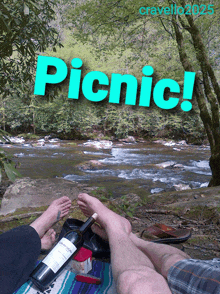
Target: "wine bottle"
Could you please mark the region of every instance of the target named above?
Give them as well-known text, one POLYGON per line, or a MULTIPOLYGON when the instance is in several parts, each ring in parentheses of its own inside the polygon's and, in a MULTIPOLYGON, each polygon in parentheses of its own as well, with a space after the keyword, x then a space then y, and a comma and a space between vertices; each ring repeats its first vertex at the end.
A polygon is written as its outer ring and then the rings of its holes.
POLYGON ((39 290, 44 291, 47 286, 49 286, 65 267, 68 263, 79 250, 82 246, 83 242, 83 235, 91 226, 95 222, 97 215, 95 212, 78 230, 74 231, 69 231, 57 244, 43 260, 39 264, 31 274, 30 277, 33 283, 39 290))

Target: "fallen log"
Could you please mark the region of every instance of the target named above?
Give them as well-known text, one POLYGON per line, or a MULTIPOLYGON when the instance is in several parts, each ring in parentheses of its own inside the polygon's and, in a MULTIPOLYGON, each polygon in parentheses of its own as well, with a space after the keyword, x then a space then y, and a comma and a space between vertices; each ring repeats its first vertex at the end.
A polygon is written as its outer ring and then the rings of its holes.
MULTIPOLYGON (((38 211, 36 212, 32 212, 23 214, 15 215, 8 217, 7 217, 0 219, 0 223, 2 223, 18 220, 28 218, 33 216, 37 216, 42 214, 45 211, 38 211)), ((70 210, 72 211, 73 210, 76 208, 78 208, 78 206, 71 206, 70 210)))
POLYGON ((192 220, 179 215, 179 214, 174 212, 171 210, 160 210, 148 209, 144 211, 147 213, 158 214, 162 214, 171 215, 175 216, 185 221, 190 222, 194 224, 198 224, 197 225, 202 223, 203 225, 204 223, 204 221, 202 221, 192 220))
POLYGON ((37 216, 42 214, 43 212, 44 211, 41 211, 37 212, 31 212, 29 213, 16 215, 8 217, 1 219, 0 218, 0 223, 2 223, 18 220, 28 218, 33 216, 37 216))

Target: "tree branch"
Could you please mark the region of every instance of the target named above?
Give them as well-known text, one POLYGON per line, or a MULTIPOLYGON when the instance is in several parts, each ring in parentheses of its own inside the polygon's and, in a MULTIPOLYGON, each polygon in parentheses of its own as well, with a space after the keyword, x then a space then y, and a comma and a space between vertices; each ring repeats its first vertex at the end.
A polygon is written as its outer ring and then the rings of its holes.
POLYGON ((173 34, 166 28, 161 18, 159 18, 162 25, 166 32, 173 38, 173 34))

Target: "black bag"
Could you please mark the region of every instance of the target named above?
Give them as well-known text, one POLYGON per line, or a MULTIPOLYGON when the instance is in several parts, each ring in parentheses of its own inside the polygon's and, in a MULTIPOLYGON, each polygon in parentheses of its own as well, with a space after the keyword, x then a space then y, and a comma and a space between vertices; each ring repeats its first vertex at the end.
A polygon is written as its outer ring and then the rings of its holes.
MULTIPOLYGON (((83 247, 92 251, 94 257, 98 259, 109 259, 110 257, 110 252, 109 243, 96 234, 92 232, 91 228, 90 227, 84 235, 84 240, 83 247)), ((59 236, 59 240, 68 232, 72 230, 77 230, 84 222, 77 219, 72 219, 72 218, 66 220, 62 228, 61 232, 59 236)))

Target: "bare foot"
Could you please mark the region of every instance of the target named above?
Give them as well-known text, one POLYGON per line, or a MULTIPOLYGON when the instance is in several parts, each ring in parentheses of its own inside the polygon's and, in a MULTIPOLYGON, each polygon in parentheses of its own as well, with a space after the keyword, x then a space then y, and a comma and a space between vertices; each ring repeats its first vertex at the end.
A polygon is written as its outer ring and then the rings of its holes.
MULTIPOLYGON (((122 230, 129 234, 131 233, 131 226, 128 220, 121 216, 115 213, 109 209, 96 198, 84 193, 82 193, 78 195, 78 200, 77 202, 79 206, 82 211, 86 216, 90 216, 94 213, 96 212, 98 214, 97 223, 99 223, 106 231, 110 229, 114 229, 122 230)), ((96 226, 96 231, 101 233, 101 232, 96 226)))
POLYGON ((94 233, 100 236, 103 240, 107 241, 108 240, 108 236, 105 230, 106 229, 104 229, 100 226, 96 224, 93 224, 91 228, 93 232, 94 233))
POLYGON ((68 214, 69 210, 71 206, 71 200, 66 196, 64 196, 60 198, 53 201, 45 212, 30 225, 31 226, 36 230, 40 237, 41 239, 48 230, 48 229, 52 227, 52 225, 68 214))
POLYGON ((53 229, 49 229, 41 239, 41 249, 43 250, 47 250, 51 249, 54 243, 55 243, 55 239, 56 233, 53 229))

